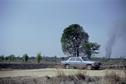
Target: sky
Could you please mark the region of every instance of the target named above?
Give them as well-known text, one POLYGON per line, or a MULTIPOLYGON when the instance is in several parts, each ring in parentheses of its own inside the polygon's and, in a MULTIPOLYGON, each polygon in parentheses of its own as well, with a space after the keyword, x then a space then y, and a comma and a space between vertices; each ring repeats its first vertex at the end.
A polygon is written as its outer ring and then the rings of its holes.
POLYGON ((114 23, 123 19, 124 19, 124 12, 125 8, 123 7, 125 3, 124 4, 124 0, 68 0, 17 0, 0 0, 0 55, 6 55, 15 54, 16 56, 20 56, 26 53, 30 56, 34 56, 39 52, 40 52, 45 56, 59 56, 57 57, 65 56, 62 51, 60 40, 64 29, 71 24, 80 24, 89 35, 90 37, 89 36, 90 41, 99 43, 101 45, 100 49, 100 53, 95 56, 101 56, 99 57, 105 56, 105 47, 109 36, 108 34, 114 23))

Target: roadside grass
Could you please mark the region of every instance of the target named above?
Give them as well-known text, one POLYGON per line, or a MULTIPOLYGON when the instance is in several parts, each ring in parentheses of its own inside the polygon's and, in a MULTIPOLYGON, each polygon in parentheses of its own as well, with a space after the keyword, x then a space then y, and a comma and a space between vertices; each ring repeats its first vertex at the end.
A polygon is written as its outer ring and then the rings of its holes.
POLYGON ((110 72, 106 72, 106 74, 103 79, 103 83, 108 84, 119 84, 119 83, 121 80, 120 76, 118 75, 114 72, 108 73, 110 72))
MULTIPOLYGON (((98 77, 91 77, 87 76, 87 71, 83 71, 79 70, 76 74, 70 75, 65 74, 64 71, 61 70, 57 70, 57 76, 52 78, 53 80, 52 81, 53 83, 51 84, 88 84, 92 82, 98 81, 99 80, 98 77)), ((92 84, 94 84, 93 82, 92 84)))
POLYGON ((58 79, 59 82, 55 84, 60 84, 62 81, 62 84, 67 84, 66 81, 70 81, 74 83, 72 84, 90 84, 88 83, 95 84, 126 84, 126 69, 125 69, 121 72, 117 72, 113 70, 113 71, 106 70, 105 75, 106 76, 100 77, 93 77, 87 76, 87 72, 82 72, 81 70, 77 73, 73 75, 64 75, 66 74, 62 71, 60 71, 58 70, 57 75, 58 76, 54 78, 56 78, 55 81, 57 81, 58 79))
POLYGON ((98 76, 99 77, 94 76, 96 77, 89 76, 87 75, 87 71, 78 70, 77 73, 72 73, 74 74, 69 75, 65 73, 64 69, 57 69, 56 74, 57 74, 56 77, 51 77, 47 76, 43 77, 25 77, 27 76, 23 77, 12 77, 0 78, 0 84, 126 84, 126 69, 125 69, 121 72, 120 73, 115 70, 111 71, 107 70, 106 69, 105 76, 100 77, 98 76))
POLYGON ((109 72, 109 70, 106 70, 105 75, 102 79, 101 84, 126 84, 126 69, 124 68, 123 70, 117 73, 118 72, 114 71, 109 72))

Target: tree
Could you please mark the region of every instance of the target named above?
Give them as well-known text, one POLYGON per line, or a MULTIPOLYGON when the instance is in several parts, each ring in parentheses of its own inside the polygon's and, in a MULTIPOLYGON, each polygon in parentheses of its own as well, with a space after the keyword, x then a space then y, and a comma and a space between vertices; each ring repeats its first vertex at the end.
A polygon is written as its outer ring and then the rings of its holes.
POLYGON ((64 53, 65 54, 69 56, 79 56, 81 52, 81 49, 83 48, 81 48, 84 43, 88 42, 88 38, 89 38, 88 34, 83 30, 83 27, 77 24, 74 24, 70 25, 66 28, 65 28, 61 38, 62 49, 64 53))
POLYGON ((99 44, 90 42, 85 43, 83 44, 83 48, 85 55, 88 55, 86 56, 90 59, 92 54, 96 54, 100 53, 96 50, 99 50, 100 46, 99 44))
POLYGON ((3 58, 7 61, 10 59, 8 58, 10 57, 6 56, 3 58))
POLYGON ((40 62, 42 59, 41 53, 38 53, 36 57, 37 63, 41 63, 40 62))
POLYGON ((8 55, 9 61, 15 61, 16 59, 15 55, 11 54, 9 57, 8 55))
POLYGON ((26 54, 24 54, 23 57, 22 57, 24 62, 27 62, 29 58, 30 57, 26 54))
POLYGON ((0 61, 3 61, 5 59, 3 54, 2 56, 1 54, 0 59, 0 61))

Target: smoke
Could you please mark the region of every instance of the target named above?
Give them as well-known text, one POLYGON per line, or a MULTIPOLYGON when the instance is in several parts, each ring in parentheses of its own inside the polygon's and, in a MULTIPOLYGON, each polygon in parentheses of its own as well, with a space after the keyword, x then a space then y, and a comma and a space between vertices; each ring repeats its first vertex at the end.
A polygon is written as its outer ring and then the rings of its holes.
POLYGON ((118 23, 114 25, 114 29, 113 27, 110 32, 109 37, 106 48, 106 56, 107 58, 111 58, 111 56, 116 57, 117 57, 118 54, 118 57, 123 57, 121 56, 125 57, 126 55, 126 23, 125 22, 121 22, 119 23, 118 21, 118 23))
POLYGON ((107 43, 106 50, 106 58, 110 58, 112 53, 112 50, 116 40, 116 35, 114 34, 112 34, 109 39, 107 43))

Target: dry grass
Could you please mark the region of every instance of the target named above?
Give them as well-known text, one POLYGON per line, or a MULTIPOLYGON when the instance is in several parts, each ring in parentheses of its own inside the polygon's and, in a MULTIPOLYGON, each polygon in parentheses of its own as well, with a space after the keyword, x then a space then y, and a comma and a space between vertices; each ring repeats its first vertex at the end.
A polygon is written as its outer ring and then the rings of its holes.
POLYGON ((115 73, 116 72, 112 72, 110 73, 106 73, 106 74, 104 78, 105 82, 104 80, 104 83, 109 84, 119 84, 120 79, 121 80, 120 76, 115 73))
POLYGON ((87 76, 86 77, 87 74, 85 70, 85 72, 79 71, 78 72, 75 76, 77 80, 85 80, 87 76))
POLYGON ((0 71, 0 77, 11 77, 26 76, 39 77, 43 77, 48 76, 53 77, 57 76, 57 72, 58 70, 62 72, 62 70, 65 74, 66 75, 74 75, 81 71, 82 72, 86 72, 86 75, 91 76, 104 76, 105 74, 105 70, 85 70, 71 69, 62 69, 50 68, 47 68, 43 69, 32 69, 28 70, 30 69, 26 70, 4 70, 0 71))
MULTIPOLYGON (((55 76, 49 77, 51 76, 40 77, 34 76, 36 77, 12 77, 0 78, 0 84, 126 84, 126 70, 120 71, 120 74, 119 71, 113 70, 114 71, 106 70, 106 71, 104 76, 88 76, 88 71, 79 70, 75 73, 71 72, 74 74, 68 74, 67 75, 66 70, 62 69, 56 69, 56 73, 55 71, 56 76, 54 77, 55 76)), ((92 73, 94 73, 93 71, 92 73)), ((99 74, 98 72, 97 74, 99 74)), ((40 71, 41 73, 41 70, 40 71)))
POLYGON ((62 77, 66 76, 66 75, 63 70, 57 69, 57 77, 62 77))
MULTIPOLYGON (((80 70, 75 74, 71 75, 67 75, 63 72, 65 71, 59 70, 57 70, 57 76, 53 78, 52 82, 54 82, 51 84, 88 84, 89 82, 95 82, 95 79, 91 77, 87 76, 87 72, 85 70, 85 72, 80 70)), ((92 83, 92 84, 93 84, 94 83, 92 83)))
POLYGON ((85 80, 86 78, 86 70, 85 72, 80 70, 76 73, 72 75, 71 73, 71 75, 65 74, 66 73, 62 70, 58 70, 57 68, 57 76, 55 77, 60 78, 70 80, 76 79, 77 80, 85 80))
POLYGON ((104 84, 126 84, 126 70, 125 69, 119 73, 118 71, 118 73, 115 71, 110 71, 112 72, 106 71, 105 75, 106 74, 102 79, 101 83, 104 84))
POLYGON ((25 77, 8 77, 6 78, 0 78, 0 84, 45 84, 47 83, 46 82, 45 78, 39 78, 25 77), (44 82, 45 82, 45 83, 44 83, 44 82))

